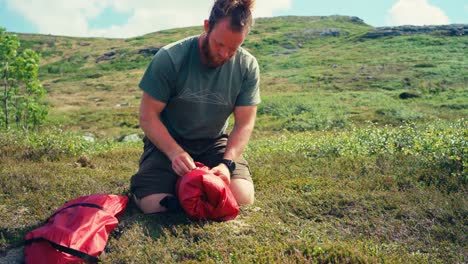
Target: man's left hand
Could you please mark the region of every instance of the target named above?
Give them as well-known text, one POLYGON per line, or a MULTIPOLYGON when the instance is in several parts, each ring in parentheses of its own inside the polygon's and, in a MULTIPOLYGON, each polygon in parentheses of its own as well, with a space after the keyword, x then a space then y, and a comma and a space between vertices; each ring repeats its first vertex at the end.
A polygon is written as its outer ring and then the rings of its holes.
POLYGON ((230 172, 226 165, 224 164, 219 164, 218 166, 214 167, 210 170, 214 175, 219 176, 229 187, 230 181, 230 172))

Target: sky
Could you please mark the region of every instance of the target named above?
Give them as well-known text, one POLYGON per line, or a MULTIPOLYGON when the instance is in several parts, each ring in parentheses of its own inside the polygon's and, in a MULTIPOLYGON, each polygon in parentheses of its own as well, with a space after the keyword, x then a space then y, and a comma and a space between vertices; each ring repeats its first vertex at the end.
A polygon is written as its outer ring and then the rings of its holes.
MULTIPOLYGON (((89 37, 130 38, 166 29, 190 26, 201 26, 209 13, 214 0, 172 0, 168 1, 156 0, 0 0, 0 27, 6 28, 8 32, 51 34, 56 35, 89 37)), ((292 15, 297 16, 317 16, 340 15, 356 16, 363 19, 365 23, 375 27, 385 26, 416 25, 468 24, 468 0, 256 0, 254 12, 254 17, 266 17, 292 15)))

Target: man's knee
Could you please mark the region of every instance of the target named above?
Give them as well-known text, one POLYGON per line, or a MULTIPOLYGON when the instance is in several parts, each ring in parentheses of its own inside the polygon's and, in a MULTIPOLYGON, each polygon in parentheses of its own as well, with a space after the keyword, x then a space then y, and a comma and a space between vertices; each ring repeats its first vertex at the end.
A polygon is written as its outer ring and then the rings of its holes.
POLYGON ((232 179, 230 184, 230 188, 236 200, 239 205, 250 205, 254 203, 254 187, 253 183, 247 180, 243 179, 232 179))
POLYGON ((134 200, 136 204, 140 209, 143 213, 148 214, 154 213, 163 212, 167 211, 168 209, 160 204, 161 200, 168 196, 174 196, 171 194, 166 193, 163 193, 159 194, 154 194, 143 197, 139 199, 134 196, 134 200))

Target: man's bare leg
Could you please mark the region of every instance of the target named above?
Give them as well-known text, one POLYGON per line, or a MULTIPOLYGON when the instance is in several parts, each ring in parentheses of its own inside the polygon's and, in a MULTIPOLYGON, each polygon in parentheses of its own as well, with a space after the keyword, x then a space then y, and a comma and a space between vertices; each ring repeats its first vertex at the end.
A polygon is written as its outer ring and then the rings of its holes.
POLYGON ((154 213, 163 212, 167 211, 167 208, 161 205, 160 206, 160 201, 166 197, 167 196, 174 196, 171 194, 165 193, 161 193, 159 194, 154 194, 146 196, 140 199, 139 199, 134 196, 134 200, 136 204, 143 212, 143 213, 148 214, 154 213))
POLYGON ((254 187, 253 183, 247 180, 243 179, 231 179, 230 186, 231 191, 236 199, 239 205, 250 205, 254 203, 254 187))

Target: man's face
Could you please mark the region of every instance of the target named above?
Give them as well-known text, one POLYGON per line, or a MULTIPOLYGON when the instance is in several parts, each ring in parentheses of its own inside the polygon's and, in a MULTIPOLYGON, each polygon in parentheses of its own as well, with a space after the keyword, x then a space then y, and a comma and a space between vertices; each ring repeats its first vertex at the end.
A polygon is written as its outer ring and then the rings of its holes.
POLYGON ((203 41, 202 50, 206 65, 210 67, 218 67, 222 65, 229 60, 234 56, 237 50, 243 42, 247 34, 245 31, 239 32, 232 31, 229 25, 230 22, 228 18, 219 21, 210 32, 205 21, 205 30, 207 34, 203 41))

